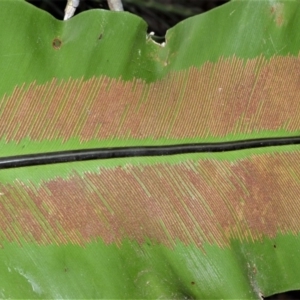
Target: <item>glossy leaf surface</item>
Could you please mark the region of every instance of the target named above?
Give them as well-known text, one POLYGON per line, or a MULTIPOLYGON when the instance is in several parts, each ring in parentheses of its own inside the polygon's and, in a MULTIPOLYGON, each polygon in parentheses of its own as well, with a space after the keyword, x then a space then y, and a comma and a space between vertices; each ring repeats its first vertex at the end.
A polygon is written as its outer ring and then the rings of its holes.
MULTIPOLYGON (((0 253, 1 297, 22 298, 236 298, 258 298, 285 290, 298 288, 299 217, 299 145, 290 145, 216 153, 202 153, 86 161, 0 170, 1 215, 0 220, 1 248, 0 253)), ((22 1, 2 1, 0 13, 1 43, 0 51, 1 157, 77 149, 233 141, 259 138, 296 136, 299 131, 299 79, 300 9, 297 1, 234 1, 210 12, 184 21, 168 32, 165 46, 156 44, 146 36, 146 22, 130 14, 96 10, 81 14, 67 22, 60 21, 22 1)))

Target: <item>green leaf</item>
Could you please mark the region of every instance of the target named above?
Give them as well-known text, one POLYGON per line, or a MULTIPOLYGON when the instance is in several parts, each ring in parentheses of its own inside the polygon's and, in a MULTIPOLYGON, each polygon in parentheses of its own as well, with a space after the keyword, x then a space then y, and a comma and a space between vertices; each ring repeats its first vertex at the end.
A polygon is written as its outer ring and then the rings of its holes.
MULTIPOLYGON (((0 294, 2 298, 153 298, 258 299, 282 291, 300 288, 298 255, 300 226, 298 204, 299 178, 299 145, 289 145, 226 152, 184 154, 148 157, 131 157, 4 169, 0 173, 0 244, 0 294)), ((185 143, 222 142, 274 137, 291 137, 299 134, 299 44, 300 9, 297 1, 234 1, 205 14, 185 20, 167 33, 165 45, 156 44, 146 34, 146 23, 133 14, 96 10, 83 13, 67 22, 59 21, 23 1, 3 0, 0 12, 1 43, 0 52, 0 105, 1 159, 11 156, 59 151, 111 147, 180 145, 185 143)))

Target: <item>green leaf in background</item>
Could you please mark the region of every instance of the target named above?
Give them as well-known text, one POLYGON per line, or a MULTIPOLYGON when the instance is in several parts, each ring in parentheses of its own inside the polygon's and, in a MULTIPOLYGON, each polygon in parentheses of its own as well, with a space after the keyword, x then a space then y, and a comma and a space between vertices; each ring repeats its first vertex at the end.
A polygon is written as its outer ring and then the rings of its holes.
MULTIPOLYGON (((7 169, 0 170, 0 279, 0 294, 2 298, 140 298, 256 299, 290 289, 299 289, 299 186, 299 145, 290 145, 216 153, 200 153, 169 156, 121 158, 7 169)), ((60 21, 22 1, 1 1, 0 18, 0 105, 1 159, 8 156, 80 149, 232 141, 271 137, 287 137, 299 134, 299 81, 300 9, 297 1, 234 1, 203 15, 186 20, 168 32, 165 45, 155 44, 146 34, 146 23, 132 14, 96 10, 83 13, 67 22, 60 21)))

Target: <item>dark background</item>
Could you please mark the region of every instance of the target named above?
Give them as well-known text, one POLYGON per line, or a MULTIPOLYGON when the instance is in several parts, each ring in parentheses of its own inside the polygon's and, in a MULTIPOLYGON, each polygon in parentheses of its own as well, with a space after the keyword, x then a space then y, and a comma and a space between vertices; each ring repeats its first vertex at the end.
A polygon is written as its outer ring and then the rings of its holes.
MULTIPOLYGON (((179 22, 187 18, 207 11, 228 2, 225 0, 123 0, 124 10, 128 11, 141 17, 149 24, 148 32, 154 31, 156 36, 163 37, 168 29, 172 27, 179 22)), ((66 7, 67 0, 27 0, 27 1, 40 8, 47 11, 58 19, 63 19, 65 5, 66 7)), ((107 0, 82 0, 76 13, 90 9, 100 8, 103 9, 108 9, 107 0)), ((294 291, 276 295, 265 299, 274 300, 285 300, 300 299, 300 295, 299 292, 294 291)))
MULTIPOLYGON (((227 2, 226 0, 123 0, 124 10, 128 11, 141 17, 149 24, 149 32, 154 31, 157 36, 164 36, 167 29, 169 29, 182 20, 191 16, 196 15, 214 8, 227 2)), ((64 11, 67 1, 68 0, 26 0, 29 2, 47 11, 57 18, 59 19, 63 19, 64 11)), ((107 0, 82 0, 76 13, 90 9, 100 8, 104 9, 108 9, 107 0)))

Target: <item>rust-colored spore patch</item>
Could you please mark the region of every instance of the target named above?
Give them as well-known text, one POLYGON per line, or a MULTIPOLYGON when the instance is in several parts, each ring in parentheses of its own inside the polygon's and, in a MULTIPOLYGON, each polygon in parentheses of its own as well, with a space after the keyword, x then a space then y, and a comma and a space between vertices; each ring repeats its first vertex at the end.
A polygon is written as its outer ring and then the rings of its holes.
POLYGON ((52 44, 53 48, 57 50, 61 48, 62 44, 62 42, 59 38, 55 38, 52 42, 52 44))
POLYGON ((195 161, 188 161, 174 165, 160 163, 152 166, 146 166, 142 169, 138 166, 117 167, 112 169, 101 168, 99 173, 87 173, 82 177, 75 173, 67 180, 57 178, 41 184, 38 188, 31 184, 27 185, 18 180, 12 185, 0 185, 1 196, 0 209, 0 229, 2 240, 15 241, 23 240, 45 244, 62 244, 70 243, 82 245, 87 242, 100 238, 106 243, 121 243, 125 237, 141 243, 148 239, 172 247, 177 239, 186 244, 193 244, 201 248, 204 243, 216 244, 221 247, 228 246, 231 238, 247 241, 256 241, 265 236, 274 237, 278 232, 299 234, 300 228, 300 207, 299 203, 300 165, 294 162, 300 161, 300 151, 291 153, 261 154, 233 162, 210 159, 195 161))
POLYGON ((20 141, 25 138, 39 141, 44 140, 61 139, 65 141, 77 137, 81 141, 113 139, 142 139, 151 138, 155 139, 166 138, 172 139, 218 137, 256 133, 260 131, 276 131, 281 130, 298 131, 300 127, 300 91, 299 87, 300 61, 299 57, 275 57, 269 60, 261 57, 245 61, 237 58, 221 59, 216 63, 207 62, 200 68, 190 68, 189 70, 172 73, 162 80, 148 84, 140 80, 124 81, 103 76, 86 80, 52 81, 42 85, 32 84, 28 87, 16 87, 12 95, 1 98, 0 125, 0 136, 5 137, 6 141, 20 141))

